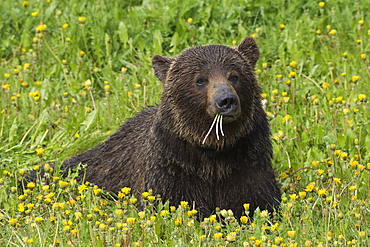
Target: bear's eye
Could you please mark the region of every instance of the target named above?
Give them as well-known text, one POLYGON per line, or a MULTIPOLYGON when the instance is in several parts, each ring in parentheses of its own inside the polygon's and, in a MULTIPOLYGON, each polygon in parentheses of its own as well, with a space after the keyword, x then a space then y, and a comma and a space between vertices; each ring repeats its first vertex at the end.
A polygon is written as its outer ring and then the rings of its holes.
POLYGON ((201 86, 205 84, 206 80, 203 78, 201 77, 196 79, 196 84, 199 86, 201 86))
POLYGON ((239 78, 239 76, 237 75, 232 75, 229 77, 229 81, 233 82, 237 82, 239 78))

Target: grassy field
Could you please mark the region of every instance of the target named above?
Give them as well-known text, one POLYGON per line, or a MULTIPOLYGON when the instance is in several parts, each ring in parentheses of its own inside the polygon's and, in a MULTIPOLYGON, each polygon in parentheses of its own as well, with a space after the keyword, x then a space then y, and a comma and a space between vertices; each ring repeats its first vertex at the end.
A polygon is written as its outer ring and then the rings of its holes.
POLYGON ((0 109, 0 246, 267 246, 370 246, 370 143, 368 103, 370 74, 369 60, 370 40, 370 1, 333 0, 321 3, 317 1, 265 0, 258 1, 226 0, 200 1, 196 0, 138 1, 132 0, 68 1, 42 0, 18 1, 2 0, 0 4, 0 80, 1 84, 0 109), (73 175, 67 178, 58 177, 58 171, 48 168, 48 162, 59 162, 66 158, 91 148, 103 141, 128 118, 144 107, 159 102, 162 88, 151 67, 151 57, 156 54, 175 56, 187 47, 210 44, 222 44, 235 46, 247 36, 254 36, 260 48, 261 56, 256 66, 256 74, 263 90, 261 97, 265 103, 273 134, 274 156, 273 163, 284 193, 281 208, 281 218, 269 217, 269 212, 255 211, 253 223, 248 222, 248 205, 244 204, 246 215, 236 220, 228 209, 215 209, 215 213, 201 222, 197 221, 193 202, 185 202, 175 207, 171 207, 150 191, 143 194, 147 206, 144 211, 137 211, 136 200, 127 188, 123 189, 118 200, 101 195, 106 193, 91 184, 77 185, 73 175), (23 195, 18 192, 17 181, 33 168, 37 169, 46 166, 46 175, 54 181, 47 186, 43 181, 26 184, 23 195))

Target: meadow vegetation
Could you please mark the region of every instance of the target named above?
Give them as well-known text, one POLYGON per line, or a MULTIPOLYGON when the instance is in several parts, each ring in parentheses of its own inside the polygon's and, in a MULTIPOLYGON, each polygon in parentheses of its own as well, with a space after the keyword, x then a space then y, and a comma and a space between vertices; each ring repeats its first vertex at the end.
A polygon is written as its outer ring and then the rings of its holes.
POLYGON ((209 1, 187 0, 117 1, 109 0, 91 1, 83 0, 59 1, 49 0, 11 1, 0 1, 0 65, 0 246, 251 246, 370 246, 370 168, 369 97, 370 1, 331 0, 326 2, 313 1, 269 0, 254 1, 245 0, 217 0, 209 1), (93 185, 93 181, 77 184, 73 173, 64 178, 48 165, 89 149, 103 141, 128 118, 133 116, 144 107, 159 102, 162 88, 151 67, 151 57, 156 54, 174 56, 188 47, 210 44, 221 44, 236 46, 247 36, 254 37, 260 48, 261 55, 256 67, 256 75, 263 90, 262 98, 271 124, 274 153, 273 163, 284 193, 279 214, 256 210, 252 224, 247 201, 244 205, 245 215, 237 220, 229 209, 215 209, 214 214, 198 222, 196 203, 183 201, 180 205, 171 206, 152 191, 142 193, 146 206, 141 212, 130 188, 123 188, 116 198, 93 185), (39 171, 43 166, 47 174, 35 183, 23 183, 24 191, 19 190, 17 181, 32 169, 39 171))

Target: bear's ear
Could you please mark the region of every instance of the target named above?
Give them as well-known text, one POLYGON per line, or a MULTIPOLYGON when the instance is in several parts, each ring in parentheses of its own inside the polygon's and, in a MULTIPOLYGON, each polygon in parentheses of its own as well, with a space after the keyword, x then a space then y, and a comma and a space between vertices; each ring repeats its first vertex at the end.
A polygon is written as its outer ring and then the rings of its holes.
POLYGON ((152 66, 155 72, 155 76, 164 84, 166 80, 168 71, 169 71, 171 65, 174 60, 174 58, 170 58, 162 56, 156 55, 155 55, 152 60, 152 66))
POLYGON ((246 37, 239 45, 237 49, 243 56, 244 58, 248 60, 253 67, 254 68, 256 63, 259 58, 259 50, 257 45, 255 41, 252 37, 246 37))

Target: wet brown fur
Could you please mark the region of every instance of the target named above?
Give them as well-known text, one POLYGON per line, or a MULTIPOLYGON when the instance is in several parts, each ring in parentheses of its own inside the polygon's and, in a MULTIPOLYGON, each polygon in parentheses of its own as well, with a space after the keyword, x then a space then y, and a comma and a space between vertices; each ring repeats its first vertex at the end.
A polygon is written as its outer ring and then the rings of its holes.
MULTIPOLYGON (((194 201, 202 216, 209 216, 216 207, 232 209, 236 216, 241 216, 244 203, 250 203, 252 212, 257 207, 271 210, 278 207, 281 195, 280 186, 276 181, 271 162, 272 148, 268 121, 261 105, 260 88, 254 76, 254 67, 259 55, 258 47, 252 38, 248 37, 236 48, 220 45, 213 45, 190 48, 173 58, 154 56, 152 62, 156 77, 163 83, 163 92, 160 104, 143 110, 129 120, 105 142, 90 150, 64 162, 61 169, 75 168, 80 163, 88 165, 85 180, 94 183, 106 190, 117 192, 124 186, 131 187, 136 194, 153 189, 154 194, 160 194, 164 200, 170 200, 170 205, 178 205, 182 199, 192 203, 194 201), (240 102, 241 112, 235 121, 223 123, 224 136, 218 140, 213 130, 203 146, 201 143, 214 119, 213 110, 207 111, 215 95, 220 93, 212 86, 219 82, 227 83, 237 95, 240 102), (206 88, 199 89, 195 85, 195 81, 200 75, 210 81, 206 88), (238 85, 230 84, 228 77, 232 71, 239 73, 240 80, 238 85)), ((79 175, 80 182, 84 175, 82 170, 79 175)))

